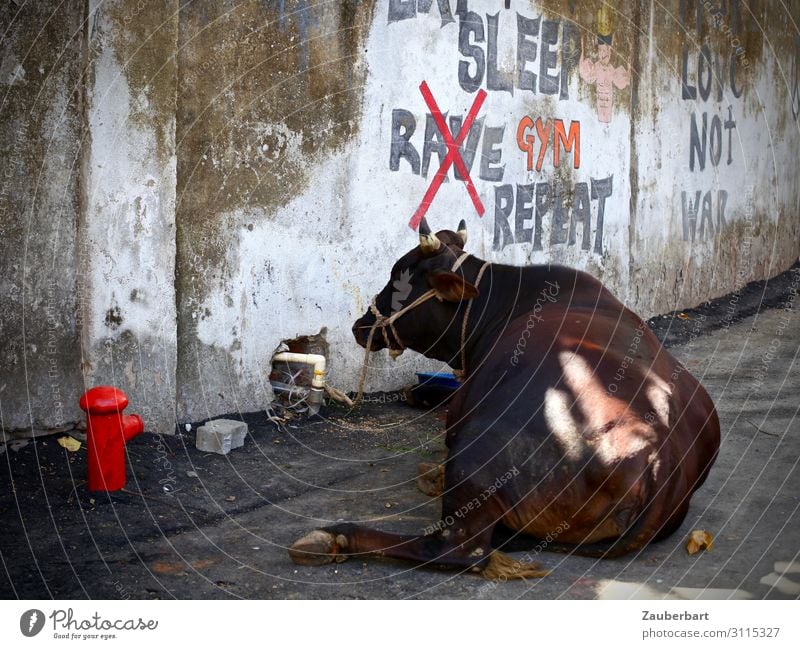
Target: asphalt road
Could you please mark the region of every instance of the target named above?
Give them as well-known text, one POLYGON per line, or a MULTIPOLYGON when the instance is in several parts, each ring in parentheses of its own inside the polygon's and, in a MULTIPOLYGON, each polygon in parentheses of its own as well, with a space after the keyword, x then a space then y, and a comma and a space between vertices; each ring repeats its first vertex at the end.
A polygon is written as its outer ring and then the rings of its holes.
POLYGON ((166 438, 145 433, 129 445, 132 474, 125 491, 112 497, 85 493, 85 447, 75 453, 64 450, 52 436, 0 446, 0 596, 7 598, 310 598, 797 598, 800 594, 800 362, 800 298, 796 297, 800 273, 787 273, 761 311, 742 318, 743 296, 730 310, 731 299, 652 324, 672 350, 705 385, 717 404, 722 424, 722 451, 707 481, 693 499, 689 515, 679 532, 635 555, 615 560, 600 560, 543 552, 537 559, 553 572, 546 579, 496 583, 475 575, 419 569, 393 561, 352 561, 315 568, 294 566, 285 548, 301 535, 329 520, 369 521, 387 530, 416 533, 439 518, 438 503, 415 488, 416 464, 442 458, 442 413, 413 410, 392 395, 382 395, 355 414, 329 407, 321 419, 288 421, 281 431, 261 413, 244 416, 252 431, 244 447, 224 457, 196 451, 193 431, 166 438), (713 549, 689 557, 684 548, 687 535, 692 529, 705 529, 714 536, 713 549))

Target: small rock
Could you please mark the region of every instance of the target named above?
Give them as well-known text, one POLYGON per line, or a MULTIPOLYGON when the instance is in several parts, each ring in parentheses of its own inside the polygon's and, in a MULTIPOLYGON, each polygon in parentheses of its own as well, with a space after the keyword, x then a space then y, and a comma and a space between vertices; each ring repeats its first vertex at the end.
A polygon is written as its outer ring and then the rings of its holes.
POLYGON ((193 478, 197 478, 198 476, 198 474, 194 471, 187 471, 186 474, 187 477, 193 478))
POLYGON ((197 430, 196 448, 201 451, 227 455, 231 450, 243 446, 245 437, 248 432, 247 424, 234 420, 218 419, 209 421, 197 430))
POLYGON ((387 508, 388 509, 392 507, 392 504, 388 502, 386 503, 385 504, 385 508, 387 508))
POLYGON ((186 423, 184 427, 186 431, 186 432, 190 432, 192 430, 192 426, 190 423, 186 423))
POLYGON ((234 496, 229 496, 224 499, 229 502, 234 502, 236 499, 236 497, 234 496))

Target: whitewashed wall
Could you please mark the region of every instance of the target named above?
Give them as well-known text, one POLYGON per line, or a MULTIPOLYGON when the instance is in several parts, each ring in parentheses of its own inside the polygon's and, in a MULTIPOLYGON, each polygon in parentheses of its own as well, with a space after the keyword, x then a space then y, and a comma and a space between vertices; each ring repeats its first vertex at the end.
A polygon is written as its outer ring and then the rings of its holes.
MULTIPOLYGON (((177 422, 263 408, 272 397, 267 379, 272 356, 281 341, 325 330, 330 349, 329 380, 340 389, 355 389, 363 355, 349 328, 385 283, 393 261, 416 243, 408 224, 441 162, 435 150, 425 161, 427 108, 419 87, 424 80, 447 118, 465 116, 481 90, 488 94, 465 146, 476 145, 470 173, 486 213, 480 218, 452 166, 427 215, 433 228, 452 228, 465 217, 473 254, 501 264, 566 263, 595 274, 644 317, 690 306, 782 271, 798 260, 800 63, 799 8, 738 1, 603 2, 495 0, 352 0, 218 3, 155 4, 150 0, 91 3, 83 25, 87 68, 76 249, 83 378, 88 383, 113 382, 132 392, 132 408, 148 408, 150 428, 166 433, 177 422), (551 126, 541 168, 528 169, 517 131, 526 116, 551 126), (554 165, 555 121, 580 133, 580 159, 562 146, 554 165), (563 210, 549 204, 537 218, 536 193, 561 187, 563 210), (407 140, 416 154, 398 155, 398 140, 411 122, 416 130, 407 140), (610 61, 597 67, 600 34, 611 39, 610 61), (694 169, 690 169, 693 118, 698 125, 694 169), (517 201, 521 188, 533 186, 531 202, 517 201), (704 168, 696 157, 709 137, 704 168), (692 230, 697 191, 701 202, 692 230), (709 129, 701 139, 703 114, 709 129), (705 69, 704 45, 712 65, 705 69)), ((374 354, 367 389, 396 389, 412 380, 414 371, 437 366, 409 352, 392 364, 384 353, 374 354)), ((24 399, 18 394, 8 421, 25 427, 24 399)), ((539 159, 540 137, 534 136, 533 164, 539 159)), ((12 341, 20 326, 10 319, 12 341)), ((43 413, 33 420, 54 425, 43 413)))

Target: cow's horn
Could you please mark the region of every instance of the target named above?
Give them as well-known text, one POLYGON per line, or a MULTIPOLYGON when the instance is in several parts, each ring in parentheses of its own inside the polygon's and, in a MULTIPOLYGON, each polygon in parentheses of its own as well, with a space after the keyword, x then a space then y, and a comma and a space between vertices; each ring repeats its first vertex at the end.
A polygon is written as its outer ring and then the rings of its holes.
POLYGON ((425 218, 423 218, 419 226, 419 232, 420 246, 424 254, 425 253, 432 253, 439 249, 441 243, 435 234, 432 233, 425 218))
POLYGON ((463 218, 458 225, 457 233, 460 237, 462 241, 462 247, 466 245, 467 241, 467 231, 466 224, 463 218))

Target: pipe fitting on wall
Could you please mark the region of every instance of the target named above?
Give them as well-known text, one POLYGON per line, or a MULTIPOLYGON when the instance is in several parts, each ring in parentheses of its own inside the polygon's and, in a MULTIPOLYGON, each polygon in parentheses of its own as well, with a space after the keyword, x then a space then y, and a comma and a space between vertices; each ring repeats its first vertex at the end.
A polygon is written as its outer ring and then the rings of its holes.
POLYGON ((309 364, 313 366, 312 388, 305 400, 309 410, 309 415, 315 415, 318 413, 323 401, 325 385, 325 375, 326 361, 325 357, 319 354, 309 354, 290 352, 279 352, 273 356, 273 361, 280 361, 309 364))

